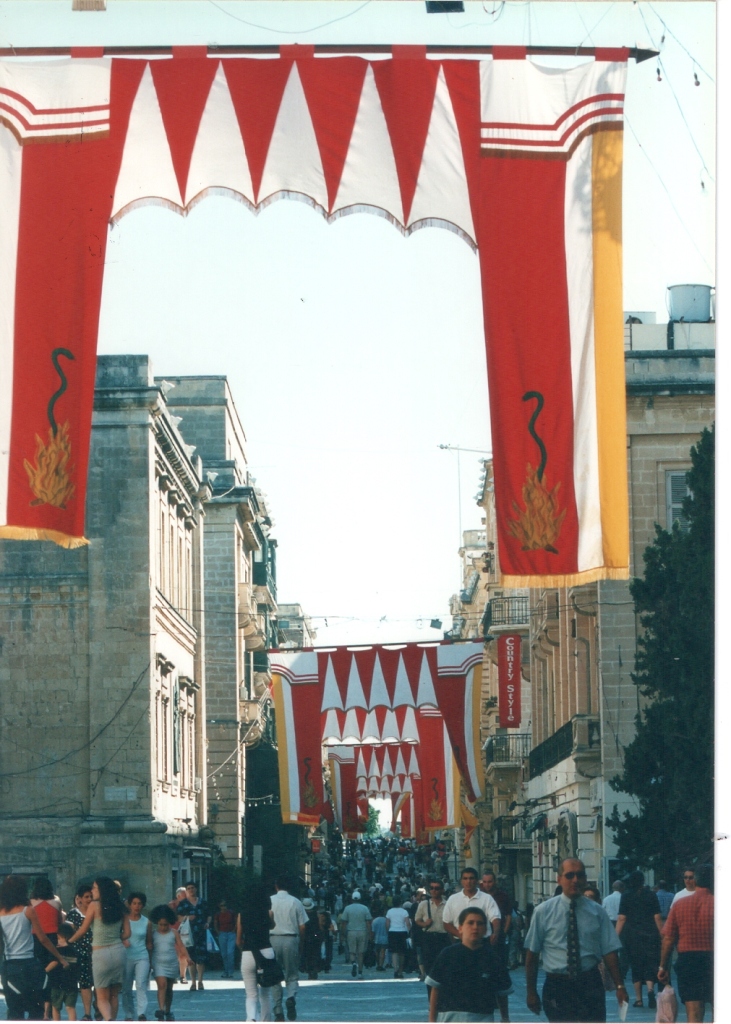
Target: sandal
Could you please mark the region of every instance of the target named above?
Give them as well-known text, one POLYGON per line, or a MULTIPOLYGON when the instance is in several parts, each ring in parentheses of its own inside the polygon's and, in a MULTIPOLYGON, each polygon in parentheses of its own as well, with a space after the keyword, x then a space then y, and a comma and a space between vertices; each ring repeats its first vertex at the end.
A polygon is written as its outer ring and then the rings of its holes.
POLYGON ((640 1001, 635 1001, 633 1004, 634 1007, 643 1007, 643 1003, 640 999, 640 1001))

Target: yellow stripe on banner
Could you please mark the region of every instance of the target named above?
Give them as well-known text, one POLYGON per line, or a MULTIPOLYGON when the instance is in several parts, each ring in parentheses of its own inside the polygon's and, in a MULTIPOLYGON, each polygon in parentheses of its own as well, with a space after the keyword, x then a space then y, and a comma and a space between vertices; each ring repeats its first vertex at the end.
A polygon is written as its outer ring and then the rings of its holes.
POLYGON ((623 332, 622 251, 622 174, 623 132, 615 130, 594 133, 592 143, 592 200, 594 283, 594 321, 599 481, 604 567, 625 570, 624 579, 629 576, 629 533, 628 484, 626 454, 626 395, 623 332))
POLYGON ((452 796, 453 804, 453 824, 447 827, 458 828, 462 825, 461 812, 461 779, 458 767, 452 752, 450 748, 450 754, 452 762, 452 770, 453 792, 452 796))
POLYGON ((483 759, 481 755, 480 734, 480 724, 482 700, 481 688, 482 680, 482 662, 474 665, 472 688, 472 746, 473 762, 475 766, 476 780, 479 790, 477 796, 479 800, 485 795, 485 783, 483 759))
POLYGON ((339 779, 335 762, 332 758, 328 758, 331 791, 332 793, 332 806, 337 825, 342 829, 342 823, 340 811, 339 779))
POLYGON ((278 751, 278 758, 280 797, 282 821, 286 824, 291 823, 290 797, 288 769, 287 734, 282 686, 282 680, 279 674, 273 673, 271 686, 274 703, 278 751))

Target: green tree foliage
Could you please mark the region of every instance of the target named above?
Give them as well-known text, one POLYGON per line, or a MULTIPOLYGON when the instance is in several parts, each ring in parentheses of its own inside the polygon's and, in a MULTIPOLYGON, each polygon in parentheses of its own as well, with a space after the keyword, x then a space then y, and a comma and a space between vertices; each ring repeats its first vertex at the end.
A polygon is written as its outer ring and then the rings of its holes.
POLYGON ((371 804, 369 804, 368 822, 367 823, 365 835, 370 836, 376 836, 380 835, 379 819, 380 815, 380 811, 371 804))
POLYGON ((649 703, 636 715, 637 734, 625 751, 624 773, 610 781, 614 789, 636 796, 641 813, 619 815, 616 806, 607 823, 616 832, 619 855, 633 866, 650 867, 669 879, 685 864, 707 856, 713 844, 714 577, 714 429, 704 431, 698 444, 691 451, 692 467, 687 476, 690 493, 683 504, 684 528, 675 524, 671 533, 656 526, 656 541, 646 549, 644 578, 636 578, 629 587, 644 634, 639 638, 633 680, 649 703))

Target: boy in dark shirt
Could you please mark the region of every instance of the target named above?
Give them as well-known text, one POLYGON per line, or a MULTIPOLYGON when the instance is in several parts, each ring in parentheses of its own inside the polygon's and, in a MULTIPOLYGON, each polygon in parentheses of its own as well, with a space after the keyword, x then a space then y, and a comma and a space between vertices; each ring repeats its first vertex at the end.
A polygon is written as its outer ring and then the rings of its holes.
POLYGON ((425 983, 431 987, 429 1022, 467 1021, 493 1021, 498 994, 508 994, 513 988, 507 971, 500 963, 486 936, 488 924, 485 913, 479 908, 464 908, 459 917, 458 923, 461 942, 442 951, 431 969, 425 983))
POLYGON ((59 925, 58 932, 58 948, 63 951, 63 955, 68 964, 68 968, 61 968, 57 960, 51 960, 45 971, 50 974, 50 1000, 52 1008, 52 1020, 61 1021, 61 1010, 65 1004, 68 1018, 71 1022, 77 1020, 76 1005, 78 994, 79 966, 77 944, 72 944, 67 941, 75 932, 74 926, 66 921, 59 925))

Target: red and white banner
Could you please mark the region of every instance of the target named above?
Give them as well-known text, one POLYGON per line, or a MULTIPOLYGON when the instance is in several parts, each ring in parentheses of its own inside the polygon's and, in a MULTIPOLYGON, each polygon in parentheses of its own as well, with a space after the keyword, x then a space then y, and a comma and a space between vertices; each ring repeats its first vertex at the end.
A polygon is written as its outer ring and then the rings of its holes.
POLYGON ((294 683, 285 676, 273 672, 271 689, 274 701, 277 732, 281 810, 283 822, 304 825, 318 825, 323 812, 324 794, 322 771, 322 743, 319 716, 312 713, 312 706, 318 706, 321 696, 321 686, 317 680, 303 683, 294 683))
POLYGON ((484 771, 480 740, 481 685, 484 646, 482 642, 442 645, 437 648, 437 674, 435 681, 438 708, 443 716, 455 758, 468 798, 472 802, 481 799, 484 793, 484 771))
POLYGON ((421 772, 421 806, 424 829, 428 831, 459 827, 461 823, 459 792, 459 775, 452 751, 444 719, 439 712, 421 708, 417 713, 421 742, 419 748, 421 772))
POLYGON ((360 797, 357 788, 355 755, 353 748, 341 747, 333 747, 328 750, 331 783, 333 794, 333 804, 335 819, 346 838, 354 839, 365 832, 368 819, 368 802, 360 797))
MULTIPOLYGON (((384 216, 405 234, 429 225, 448 227, 479 252, 483 286, 501 568, 506 585, 573 585, 600 578, 626 578, 629 564, 621 275, 622 120, 627 51, 597 51, 596 59, 569 70, 540 67, 515 48, 495 48, 490 61, 427 59, 425 48, 393 47, 392 59, 316 58, 312 47, 296 46, 271 59, 207 56, 205 48, 174 48, 172 58, 145 60, 80 56, 61 61, 1 61, 0 253, 2 391, 0 395, 0 537, 52 539, 69 546, 84 543, 84 505, 98 326, 108 226, 142 204, 157 203, 183 215, 209 194, 226 194, 257 211, 278 198, 305 198, 329 220, 366 209, 384 216)), ((380 679, 362 685, 366 711, 380 679)), ((336 680, 343 706, 350 699, 336 680)))
POLYGON ((506 634, 498 637, 497 643, 498 661, 498 693, 499 723, 501 728, 518 728, 521 723, 521 636, 517 634, 506 634))

